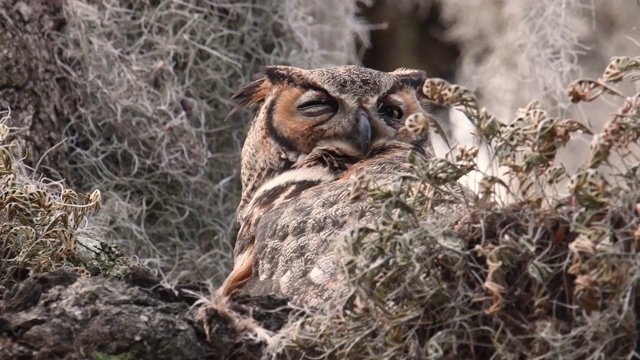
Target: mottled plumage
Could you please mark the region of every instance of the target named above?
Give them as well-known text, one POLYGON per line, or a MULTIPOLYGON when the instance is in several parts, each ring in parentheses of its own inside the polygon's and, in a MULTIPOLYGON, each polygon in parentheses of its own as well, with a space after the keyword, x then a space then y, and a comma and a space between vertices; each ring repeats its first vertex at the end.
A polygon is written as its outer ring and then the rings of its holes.
POLYGON ((407 159, 409 152, 415 151, 429 157, 433 155, 426 127, 415 124, 423 112, 420 102, 421 90, 426 75, 422 71, 401 69, 388 73, 354 66, 309 70, 280 66, 266 67, 265 76, 239 90, 233 97, 241 106, 258 105, 258 111, 254 118, 242 151, 242 197, 238 210, 238 220, 241 226, 234 252, 234 269, 220 289, 220 294, 227 295, 240 291, 253 295, 276 294, 287 296, 299 304, 317 305, 329 298, 338 281, 336 263, 328 246, 337 238, 345 235, 354 227, 373 223, 378 215, 366 197, 354 201, 349 199, 352 178, 364 174, 375 183, 385 183, 397 178, 398 174, 412 174, 413 170, 407 159), (410 117, 412 126, 405 126, 405 120, 410 117))

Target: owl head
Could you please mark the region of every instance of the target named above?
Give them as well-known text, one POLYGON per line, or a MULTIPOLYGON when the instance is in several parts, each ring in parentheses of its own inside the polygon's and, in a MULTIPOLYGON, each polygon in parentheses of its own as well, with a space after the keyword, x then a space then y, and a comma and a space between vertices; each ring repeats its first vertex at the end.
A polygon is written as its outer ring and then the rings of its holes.
POLYGON ((422 113, 421 99, 425 99, 421 89, 426 77, 424 71, 401 69, 391 72, 383 72, 355 66, 346 66, 309 70, 285 66, 268 66, 264 72, 264 76, 242 88, 231 98, 239 102, 230 114, 245 106, 258 105, 258 111, 253 120, 242 151, 242 167, 241 171, 243 194, 237 215, 242 219, 243 209, 251 200, 257 189, 270 180, 288 170, 321 164, 330 168, 337 173, 347 171, 350 165, 382 153, 391 147, 410 146, 427 153, 431 153, 431 145, 427 134, 408 131, 405 122, 412 115, 422 113))

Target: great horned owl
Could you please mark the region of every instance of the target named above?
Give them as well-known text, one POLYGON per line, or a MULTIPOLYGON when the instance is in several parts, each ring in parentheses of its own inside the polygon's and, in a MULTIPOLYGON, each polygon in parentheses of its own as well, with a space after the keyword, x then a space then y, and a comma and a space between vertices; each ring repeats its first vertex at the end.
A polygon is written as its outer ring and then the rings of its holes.
POLYGON ((240 102, 231 113, 244 106, 257 105, 258 111, 253 120, 242 151, 241 173, 243 192, 237 215, 241 226, 234 251, 234 268, 219 291, 223 296, 239 291, 253 295, 277 294, 285 296, 299 304, 317 306, 331 297, 339 280, 333 252, 329 250, 330 244, 356 226, 371 224, 379 214, 366 198, 355 201, 349 201, 352 177, 364 173, 376 183, 393 181, 399 174, 412 174, 413 170, 407 159, 409 152, 414 151, 426 157, 434 156, 427 132, 411 130, 405 122, 423 112, 420 102, 421 88, 426 76, 422 71, 406 69, 384 72, 353 66, 310 70, 281 66, 266 67, 265 76, 240 89, 232 98, 240 102))

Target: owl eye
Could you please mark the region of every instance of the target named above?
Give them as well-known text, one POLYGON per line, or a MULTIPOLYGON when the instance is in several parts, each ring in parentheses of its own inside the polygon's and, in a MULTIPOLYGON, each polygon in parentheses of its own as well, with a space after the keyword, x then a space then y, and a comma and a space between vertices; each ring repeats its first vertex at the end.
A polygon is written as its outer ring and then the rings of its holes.
POLYGON ((297 107, 297 109, 303 117, 320 117, 332 114, 337 111, 337 103, 332 98, 325 95, 326 96, 320 96, 304 102, 297 107))
POLYGON ((400 120, 403 116, 403 112, 401 108, 399 106, 391 104, 380 104, 378 108, 378 113, 382 115, 383 116, 396 120, 400 120))

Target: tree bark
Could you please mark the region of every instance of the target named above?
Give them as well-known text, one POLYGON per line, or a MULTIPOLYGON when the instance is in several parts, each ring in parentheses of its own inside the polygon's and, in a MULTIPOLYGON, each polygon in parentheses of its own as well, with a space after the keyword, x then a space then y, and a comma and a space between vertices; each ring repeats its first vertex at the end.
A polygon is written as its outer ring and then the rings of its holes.
POLYGON ((74 101, 70 95, 68 83, 57 67, 55 53, 55 35, 64 28, 65 22, 62 11, 63 5, 62 0, 40 1, 28 1, 0 0, 0 111, 11 110, 11 117, 6 125, 21 128, 15 140, 25 142, 32 152, 25 162, 35 167, 41 159, 39 171, 49 177, 58 179, 68 175, 57 173, 66 169, 65 161, 68 157, 68 149, 63 142, 64 133, 74 101), (54 164, 56 169, 51 169, 54 164))
MULTIPOLYGON (((0 302, 0 359, 81 359, 114 356, 131 359, 260 359, 263 344, 242 339, 242 329, 237 329, 233 320, 212 308, 205 312, 199 312, 192 306, 196 299, 185 292, 185 288, 198 289, 195 285, 177 287, 173 289, 163 286, 143 268, 133 266, 123 281, 102 277, 87 278, 71 272, 57 271, 32 277, 15 286, 3 296, 0 302)), ((259 298, 242 297, 233 300, 227 308, 243 316, 253 316, 254 321, 269 330, 277 330, 287 321, 286 301, 269 297, 259 298)))

